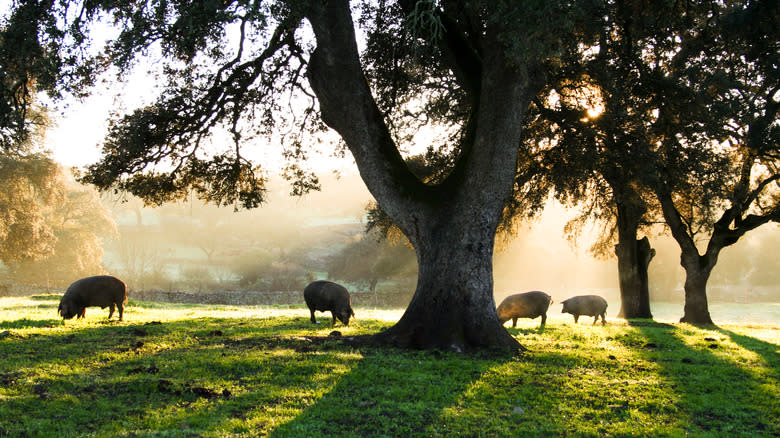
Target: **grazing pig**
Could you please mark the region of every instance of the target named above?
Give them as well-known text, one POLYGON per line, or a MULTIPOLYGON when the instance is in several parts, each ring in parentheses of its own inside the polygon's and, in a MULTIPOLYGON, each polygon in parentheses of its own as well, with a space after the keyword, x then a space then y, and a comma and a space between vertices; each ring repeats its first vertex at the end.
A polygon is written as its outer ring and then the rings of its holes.
POLYGON ((539 316, 542 318, 540 328, 544 326, 547 318, 546 313, 549 306, 552 302, 551 296, 541 291, 532 291, 529 292, 511 295, 505 298, 497 308, 497 312, 500 323, 504 324, 507 320, 512 319, 512 328, 516 327, 517 318, 529 318, 533 319, 539 316))
POLYGON ((570 298, 562 302, 562 313, 569 313, 573 315, 576 324, 580 315, 594 316, 594 326, 597 321, 599 316, 601 316, 603 325, 605 325, 605 318, 606 310, 608 305, 605 299, 596 295, 583 295, 570 298))
POLYGON ((75 316, 82 319, 85 315, 85 307, 98 306, 102 308, 110 307, 108 318, 113 316, 115 305, 118 309, 119 321, 123 321, 123 307, 127 300, 127 289, 125 283, 115 277, 102 275, 89 277, 78 280, 70 285, 62 297, 59 305, 58 312, 64 319, 70 319, 75 316))
POLYGON ((317 324, 314 311, 331 311, 333 319, 333 324, 335 324, 337 318, 346 326, 348 325, 350 316, 354 317, 354 312, 351 307, 350 296, 346 288, 338 284, 324 280, 320 280, 310 283, 304 290, 304 299, 311 313, 311 322, 317 324))

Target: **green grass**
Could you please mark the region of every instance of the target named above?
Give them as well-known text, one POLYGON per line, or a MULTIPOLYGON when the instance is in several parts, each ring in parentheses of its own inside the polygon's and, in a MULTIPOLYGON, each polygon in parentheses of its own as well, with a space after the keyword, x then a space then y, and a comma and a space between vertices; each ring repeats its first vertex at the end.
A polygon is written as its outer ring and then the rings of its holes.
MULTIPOLYGON (((312 325, 303 306, 265 307, 212 306, 130 302, 124 322, 106 321, 107 309, 88 308, 86 319, 62 322, 56 317, 57 296, 0 299, 0 436, 99 436, 212 437, 271 436, 278 437, 363 436, 620 436, 767 437, 780 435, 779 334, 778 325, 728 326, 706 329, 682 324, 612 321, 606 326, 591 326, 589 317, 575 326, 569 315, 551 315, 546 330, 537 332, 538 320, 523 320, 511 331, 530 352, 513 358, 362 347, 356 348, 337 341, 311 341, 311 336, 327 336, 332 330, 329 314, 317 314, 323 324, 312 325)), ((348 327, 336 326, 344 336, 373 333, 391 325, 401 312, 356 309, 357 318, 348 327)))

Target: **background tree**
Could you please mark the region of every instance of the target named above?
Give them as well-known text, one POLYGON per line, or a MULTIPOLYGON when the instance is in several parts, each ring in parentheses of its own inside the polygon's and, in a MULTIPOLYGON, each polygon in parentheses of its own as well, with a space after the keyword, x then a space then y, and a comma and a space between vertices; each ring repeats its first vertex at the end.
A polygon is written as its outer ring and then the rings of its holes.
POLYGON ((0 192, 0 261, 7 265, 12 266, 26 261, 37 260, 52 254, 57 239, 50 225, 45 219, 45 214, 63 198, 63 180, 59 166, 49 158, 41 154, 22 155, 9 152, 0 153, 0 184, 3 188, 0 192))
MULTIPOLYGON (((575 241, 585 226, 595 222, 600 224, 601 233, 590 250, 596 256, 617 255, 621 306, 618 315, 625 318, 651 318, 647 268, 655 253, 646 236, 639 238, 640 229, 646 233, 650 222, 648 211, 651 207, 637 177, 645 161, 635 143, 649 140, 644 126, 624 116, 635 113, 646 114, 650 110, 640 97, 632 94, 629 76, 620 71, 605 69, 603 63, 614 63, 613 48, 602 38, 598 56, 590 57, 584 53, 578 53, 583 61, 578 77, 561 77, 550 84, 549 94, 534 101, 534 110, 538 115, 526 134, 540 151, 533 158, 538 161, 534 186, 529 189, 535 191, 554 190, 557 199, 566 205, 583 205, 581 213, 567 224, 565 231, 575 241), (594 75, 599 68, 602 74, 594 75)), ((620 35, 606 25, 604 35, 620 35)), ((513 210, 527 200, 512 204, 513 210)), ((518 195, 526 197, 527 193, 520 191, 518 195)))
POLYGON ((402 242, 397 241, 393 242, 382 238, 375 233, 369 233, 365 235, 357 235, 352 239, 337 253, 330 258, 327 266, 328 278, 367 285, 370 291, 375 297, 375 304, 379 304, 376 294, 377 283, 382 280, 389 279, 402 273, 408 273, 416 267, 414 251, 402 242))
MULTIPOLYGON (((650 153, 658 139, 656 123, 659 104, 647 83, 658 74, 663 74, 659 56, 679 51, 679 40, 674 36, 690 30, 690 23, 709 11, 710 3, 607 1, 600 4, 598 35, 594 44, 575 47, 566 54, 565 68, 558 70, 543 93, 533 102, 531 118, 525 136, 538 152, 530 157, 536 164, 528 169, 535 174, 531 190, 543 192, 551 188, 562 203, 583 205, 581 214, 567 224, 566 232, 575 239, 588 223, 599 222, 603 231, 591 249, 595 255, 604 256, 614 253, 617 257, 621 305, 619 316, 627 318, 651 318, 648 267, 655 254, 648 237, 652 225, 660 221, 660 207, 643 183, 651 169, 650 153)), ((527 191, 519 191, 517 196, 528 197, 527 191)), ((516 203, 523 207, 523 199, 516 203)))
POLYGON ((82 186, 72 181, 64 184, 66 192, 63 200, 48 209, 44 214, 43 221, 52 232, 56 240, 51 254, 36 260, 24 261, 13 266, 12 276, 15 280, 28 283, 66 286, 79 278, 104 272, 102 261, 104 240, 115 237, 117 232, 113 217, 101 203, 97 194, 93 189, 82 186))
MULTIPOLYGON (((587 4, 575 8, 568 2, 518 2, 409 1, 366 3, 359 23, 363 23, 369 45, 363 54, 358 52, 355 23, 347 0, 282 2, 163 2, 99 1, 86 3, 75 17, 57 15, 63 8, 42 7, 35 20, 63 26, 58 32, 38 32, 57 42, 84 43, 89 22, 107 13, 121 32, 102 57, 124 71, 139 53, 161 53, 165 80, 157 102, 114 120, 104 146, 103 160, 90 167, 85 180, 101 188, 127 190, 155 204, 181 198, 192 191, 201 198, 216 203, 254 207, 264 200, 264 178, 241 151, 251 138, 287 123, 318 129, 320 120, 338 133, 355 160, 369 191, 414 246, 419 264, 418 286, 406 313, 395 326, 375 337, 375 341, 402 346, 461 350, 478 347, 519 348, 517 341, 498 323, 493 299, 492 261, 495 233, 515 181, 517 154, 526 107, 544 82, 544 68, 555 66, 556 53, 564 46, 579 44, 579 26, 589 22, 587 4), (424 114, 451 127, 454 134, 448 145, 452 165, 441 180, 429 185, 408 170, 401 153, 403 122, 424 114), (206 152, 207 139, 219 127, 230 137, 229 147, 213 155, 206 152), (310 26, 315 40, 308 41, 301 29, 305 20, 310 26), (288 112, 290 100, 304 104, 301 111, 288 112)), ((305 172, 292 171, 298 193, 318 183, 305 172)), ((78 62, 87 79, 108 62, 78 62)), ((290 156, 301 156, 301 136, 286 139, 290 156)), ((12 13, 13 20, 37 3, 22 2, 12 13)))
MULTIPOLYGON (((91 82, 89 75, 71 75, 76 61, 83 58, 77 52, 67 52, 56 37, 51 39, 40 37, 50 33, 61 36, 57 30, 54 15, 47 9, 52 7, 52 3, 20 2, 11 6, 14 12, 0 22, 0 184, 3 188, 0 198, 0 261, 8 265, 14 278, 40 282, 44 278, 56 278, 75 263, 83 268, 85 259, 92 259, 85 264, 95 264, 94 252, 99 251, 87 236, 76 237, 64 209, 78 204, 70 198, 81 195, 65 190, 65 178, 59 166, 42 150, 41 143, 50 124, 48 109, 39 103, 38 92, 47 92, 54 97, 61 96, 59 86, 79 95, 81 88, 91 82), (67 254, 73 245, 91 246, 92 252, 67 254), (63 268, 59 274, 54 267, 63 268)), ((95 215, 101 215, 99 207, 95 215)))
POLYGON ((225 217, 224 211, 205 204, 198 200, 191 200, 187 202, 172 204, 158 210, 161 231, 171 242, 181 246, 190 246, 198 248, 203 254, 210 265, 217 257, 229 247, 231 240, 236 237, 235 223, 230 223, 225 217))
POLYGON ((681 249, 681 263, 685 271, 685 307, 682 322, 712 324, 707 301, 706 284, 723 248, 733 245, 748 232, 770 221, 780 222, 780 141, 780 124, 778 120, 778 108, 780 104, 780 75, 778 58, 780 22, 777 2, 756 1, 727 8, 714 7, 697 21, 698 31, 681 34, 681 48, 667 63, 668 73, 657 78, 653 85, 660 110, 658 114, 659 142, 654 178, 650 183, 662 207, 666 223, 681 249))

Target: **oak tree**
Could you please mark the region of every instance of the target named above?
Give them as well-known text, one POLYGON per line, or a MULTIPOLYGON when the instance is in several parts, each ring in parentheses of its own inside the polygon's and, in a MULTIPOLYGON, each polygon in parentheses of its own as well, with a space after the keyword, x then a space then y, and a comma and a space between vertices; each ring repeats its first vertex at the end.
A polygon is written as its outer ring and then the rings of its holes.
POLYGON ((55 238, 51 253, 34 260, 27 260, 13 265, 11 274, 14 280, 28 283, 67 286, 76 279, 103 273, 105 269, 102 262, 104 242, 116 236, 116 226, 113 218, 107 208, 103 206, 97 193, 92 187, 85 187, 72 181, 65 181, 64 175, 60 174, 60 183, 64 188, 64 196, 43 212, 43 222, 55 238))
POLYGON ((0 153, 0 184, 3 188, 0 192, 0 261, 9 266, 15 266, 23 262, 42 259, 52 254, 57 240, 56 236, 46 218, 47 213, 64 197, 63 178, 59 166, 44 154, 30 154, 0 153))
POLYGON ((666 224, 681 250, 681 264, 685 271, 685 308, 681 321, 699 324, 712 324, 707 301, 706 285, 723 249, 737 242, 748 232, 769 222, 780 222, 780 124, 777 113, 780 106, 780 66, 778 59, 780 22, 777 1, 755 1, 735 4, 726 9, 713 4, 709 14, 700 17, 696 32, 682 33, 680 50, 668 61, 670 74, 654 82, 655 100, 659 103, 658 122, 659 141, 654 160, 654 176, 648 183, 661 205, 666 224))

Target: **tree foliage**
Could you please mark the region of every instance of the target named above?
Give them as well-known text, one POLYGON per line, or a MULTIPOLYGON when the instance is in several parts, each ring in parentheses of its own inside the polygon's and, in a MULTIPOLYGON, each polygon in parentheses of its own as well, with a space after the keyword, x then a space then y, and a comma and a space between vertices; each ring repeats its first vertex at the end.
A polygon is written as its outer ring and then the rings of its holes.
POLYGON ((375 233, 364 235, 359 235, 352 239, 338 252, 330 257, 327 266, 328 278, 356 283, 367 284, 370 291, 374 292, 379 281, 389 279, 402 274, 414 274, 416 266, 414 253, 407 243, 398 240, 392 241, 381 237, 375 233))
POLYGON ((0 259, 5 265, 40 259, 53 253, 57 238, 50 225, 46 220, 47 215, 64 196, 64 191, 62 175, 58 165, 46 156, 40 154, 20 155, 8 153, 0 153, 0 185, 4 188, 0 193, 0 259))
POLYGON ((83 20, 83 14, 69 7, 67 3, 50 0, 42 1, 22 1, 12 1, 7 15, 0 19, 0 149, 7 151, 23 146, 36 138, 36 131, 49 125, 44 111, 40 111, 38 93, 44 93, 53 98, 61 98, 68 95, 78 97, 85 96, 95 82, 102 60, 89 50, 90 41, 87 34, 81 31, 77 23, 83 20))
POLYGON ((779 29, 776 4, 760 1, 713 10, 709 17, 701 17, 702 24, 700 32, 683 35, 678 52, 669 60, 666 77, 654 84, 654 99, 659 102, 657 158, 655 187, 677 194, 688 229, 694 239, 696 234, 710 232, 724 211, 736 208, 738 215, 750 212, 765 214, 770 221, 777 204, 777 173, 780 124, 777 119, 780 96, 780 67, 777 54, 780 40, 751 29, 779 29))
POLYGON ((109 211, 102 205, 98 196, 94 189, 71 182, 65 185, 65 197, 45 212, 43 220, 56 239, 51 253, 39 259, 21 262, 13 265, 11 275, 17 281, 28 283, 66 286, 76 279, 105 272, 102 261, 104 253, 103 246, 105 241, 115 237, 117 232, 115 222, 109 211))

